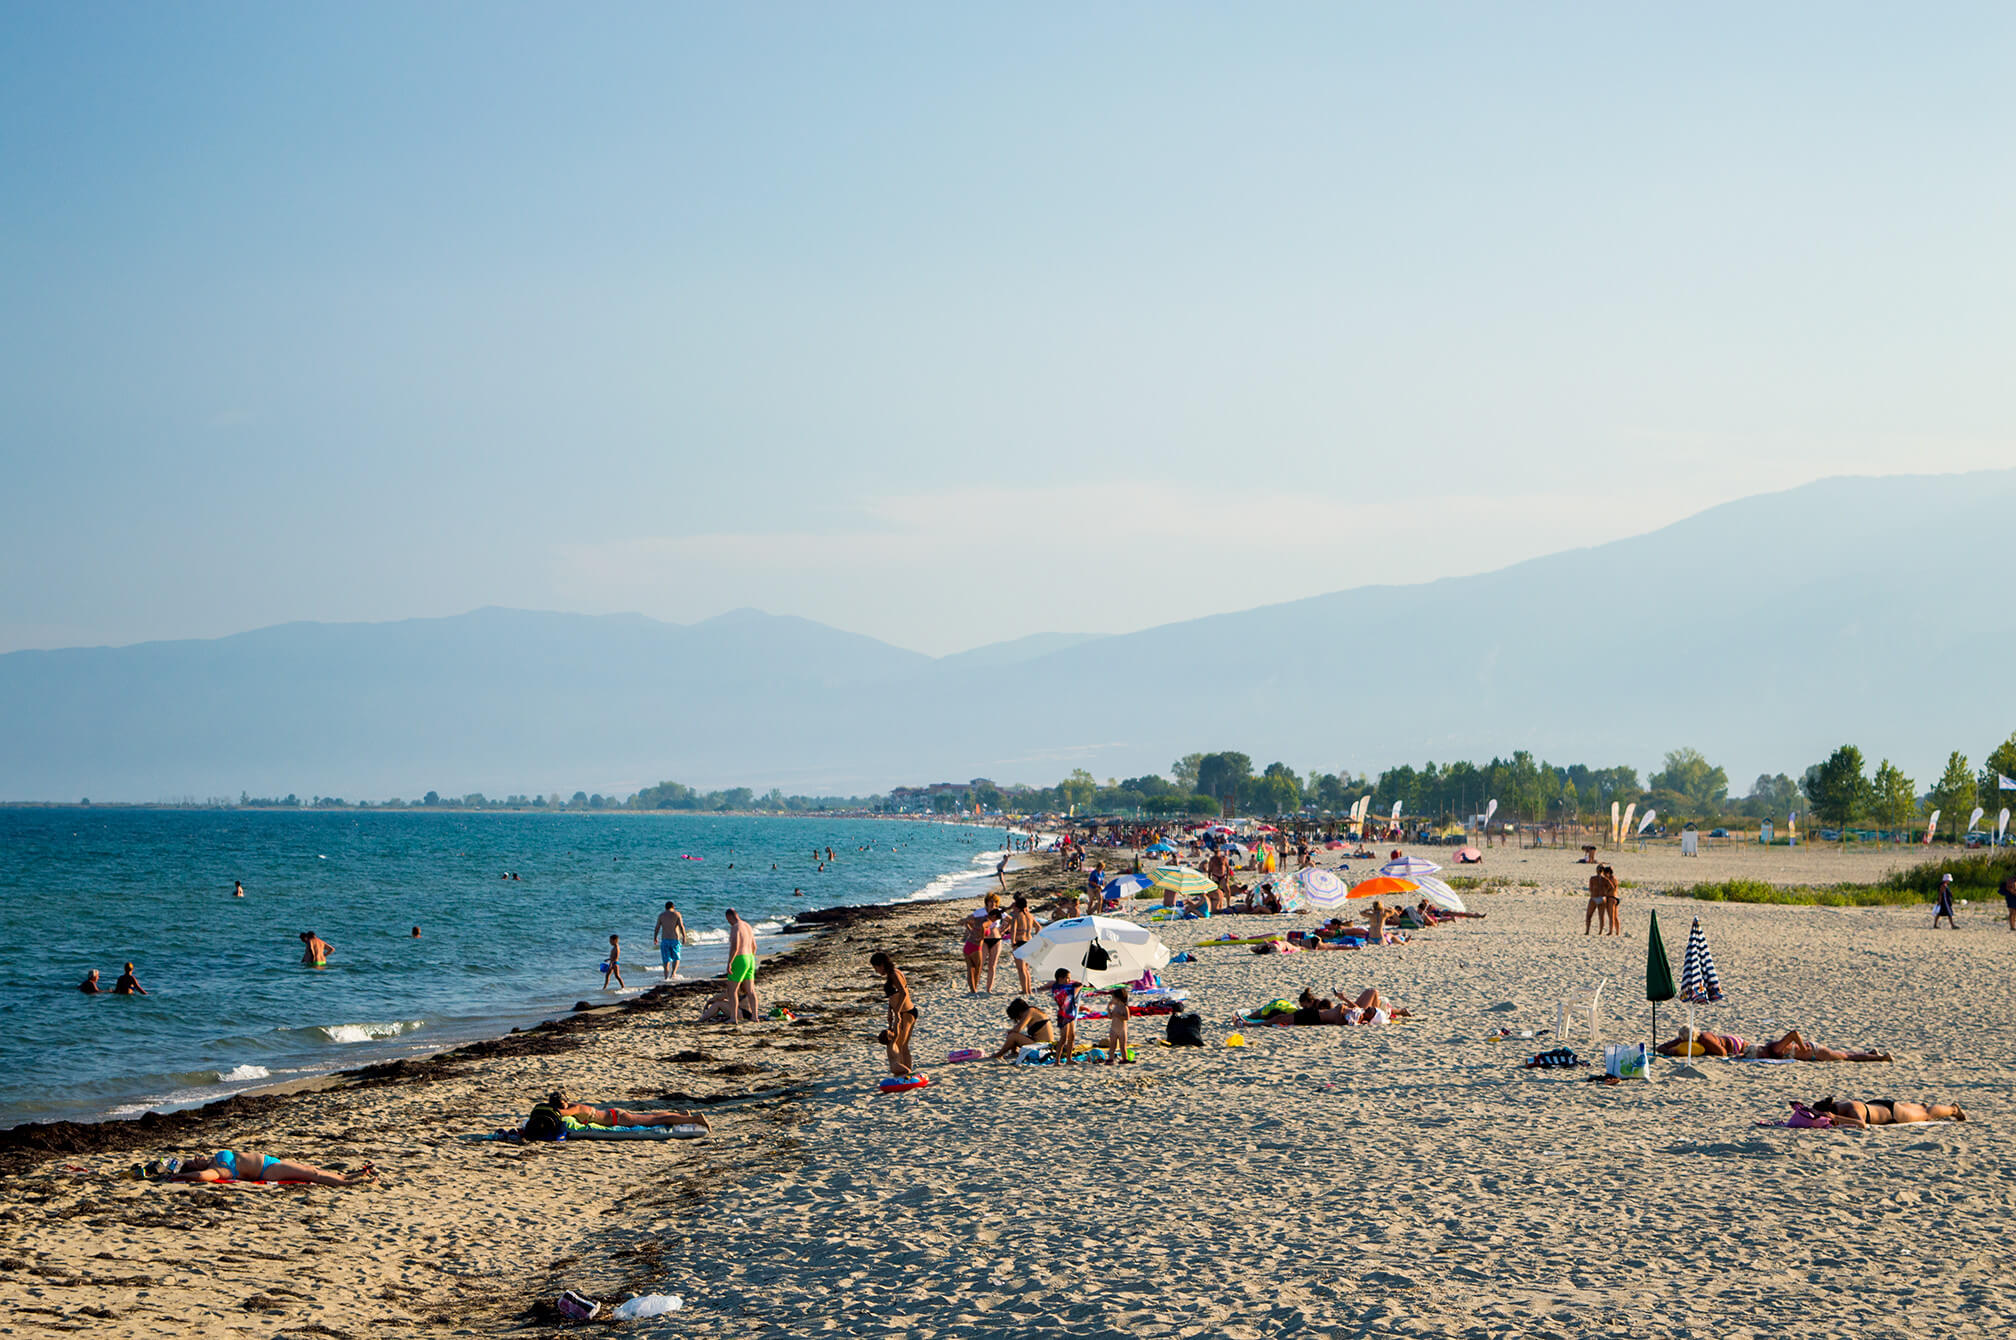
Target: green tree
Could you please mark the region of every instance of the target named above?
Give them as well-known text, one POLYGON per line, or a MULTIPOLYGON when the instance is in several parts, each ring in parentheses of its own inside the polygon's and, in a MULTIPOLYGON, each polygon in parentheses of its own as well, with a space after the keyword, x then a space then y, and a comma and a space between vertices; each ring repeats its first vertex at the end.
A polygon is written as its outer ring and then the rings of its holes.
POLYGON ((1807 772, 1805 789, 1816 817, 1823 822, 1843 828, 1871 807, 1872 787, 1864 773, 1864 759, 1857 747, 1843 744, 1825 762, 1813 766, 1807 772))
POLYGON ((1785 774, 1759 775, 1744 802, 1744 810, 1753 817, 1764 819, 1782 816, 1799 810, 1805 803, 1797 783, 1785 774))
POLYGON ((1911 826, 1916 815, 1918 804, 1914 781, 1885 758, 1880 764, 1874 776, 1872 788, 1875 812, 1885 826, 1902 833, 1911 826))
POLYGON ((1956 836, 1965 827, 1967 815, 1975 805, 1977 781, 1965 756, 1955 750, 1950 755, 1943 774, 1928 798, 1933 807, 1941 811, 1941 817, 1956 836))
POLYGON ((1987 755, 1979 780, 1977 803, 1993 816, 2003 807, 2016 802, 2016 791, 2004 791, 2000 789, 2000 778, 2006 776, 2016 781, 2016 733, 1987 755))
POLYGON ((1690 747, 1670 751, 1665 757, 1663 769, 1650 778, 1650 788, 1655 792, 1663 790, 1674 792, 1685 798, 1691 812, 1690 817, 1709 816, 1719 813, 1728 792, 1728 778, 1723 768, 1711 765, 1699 751, 1690 747))
POLYGON ((1211 796, 1222 803, 1236 806, 1242 793, 1252 777, 1252 763, 1250 757, 1242 753, 1228 751, 1205 755, 1199 762, 1195 790, 1199 793, 1211 796))
POLYGON ((1198 779, 1199 769, 1205 756, 1200 753, 1191 753, 1180 758, 1171 765, 1171 778, 1177 790, 1186 793, 1195 792, 1198 788, 1198 779))
POLYGON ((1059 798, 1066 807, 1074 809, 1088 808, 1099 790, 1098 782, 1087 770, 1077 768, 1058 786, 1059 798))

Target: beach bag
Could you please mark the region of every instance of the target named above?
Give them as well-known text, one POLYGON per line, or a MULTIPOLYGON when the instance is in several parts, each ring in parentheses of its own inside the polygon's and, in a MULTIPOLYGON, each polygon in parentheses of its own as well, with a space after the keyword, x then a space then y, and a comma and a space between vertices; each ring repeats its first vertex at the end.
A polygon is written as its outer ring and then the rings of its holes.
POLYGON ((1101 972, 1106 970, 1112 958, 1099 941, 1095 940, 1088 945, 1083 962, 1084 967, 1090 972, 1101 972))
POLYGON ((542 1103, 533 1108, 522 1128, 524 1138, 533 1140, 552 1141, 564 1138, 565 1122, 556 1109, 542 1103))
POLYGON ((1179 1012, 1171 1015, 1166 1026, 1166 1039, 1172 1047, 1187 1046, 1201 1047, 1203 1043, 1202 1033, 1203 1021, 1201 1014, 1193 1012, 1179 1012))

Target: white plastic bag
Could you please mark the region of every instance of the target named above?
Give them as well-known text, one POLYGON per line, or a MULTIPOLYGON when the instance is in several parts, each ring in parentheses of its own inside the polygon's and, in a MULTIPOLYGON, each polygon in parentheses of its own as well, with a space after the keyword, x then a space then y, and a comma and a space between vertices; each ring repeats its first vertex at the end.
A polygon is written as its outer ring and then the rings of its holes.
POLYGON ((649 1318, 678 1310, 684 1306, 682 1296, 654 1294, 633 1298, 616 1307, 610 1315, 617 1320, 629 1320, 649 1318))

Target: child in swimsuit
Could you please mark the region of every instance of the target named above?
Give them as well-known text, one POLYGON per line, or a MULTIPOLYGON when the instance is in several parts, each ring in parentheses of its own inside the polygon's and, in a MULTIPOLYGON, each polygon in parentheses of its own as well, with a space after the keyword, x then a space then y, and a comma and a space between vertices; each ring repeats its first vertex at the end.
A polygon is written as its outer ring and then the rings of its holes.
POLYGON ((1127 1061, 1128 1027, 1130 1015, 1129 992, 1125 986, 1119 986, 1108 993, 1110 998, 1109 1015, 1108 1064, 1119 1064, 1127 1061))
POLYGON ((1069 1060, 1075 1048, 1075 1024, 1077 1017, 1077 998, 1081 984, 1072 979, 1067 968, 1058 968, 1050 990, 1055 1004, 1059 1038, 1054 1050, 1060 1059, 1069 1060))

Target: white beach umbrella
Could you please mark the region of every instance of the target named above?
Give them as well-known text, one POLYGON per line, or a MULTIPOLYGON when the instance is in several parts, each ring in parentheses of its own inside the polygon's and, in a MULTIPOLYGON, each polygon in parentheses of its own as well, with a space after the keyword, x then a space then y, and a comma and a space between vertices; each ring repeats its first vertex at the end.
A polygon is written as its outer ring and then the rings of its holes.
POLYGON ((1102 917, 1079 917, 1051 923, 1015 951, 1015 957, 1028 963, 1039 986, 1050 982, 1059 968, 1068 969, 1073 979, 1098 989, 1126 984, 1168 965, 1170 954, 1168 947, 1150 930, 1127 921, 1102 917), (1085 962, 1095 944, 1105 952, 1104 967, 1092 967, 1085 962))
POLYGON ((1408 856, 1387 863, 1380 867, 1380 874, 1402 878, 1413 878, 1419 875, 1434 874, 1442 868, 1434 863, 1416 856, 1408 856))
POLYGON ((1425 900, 1432 906, 1445 911, 1460 913, 1467 912, 1467 908, 1459 896, 1449 885, 1432 876, 1416 875, 1412 880, 1419 886, 1425 900))
POLYGON ((1343 906, 1347 899, 1347 890, 1342 880, 1332 872, 1311 867, 1298 873, 1297 882, 1312 907, 1326 910, 1343 906))

